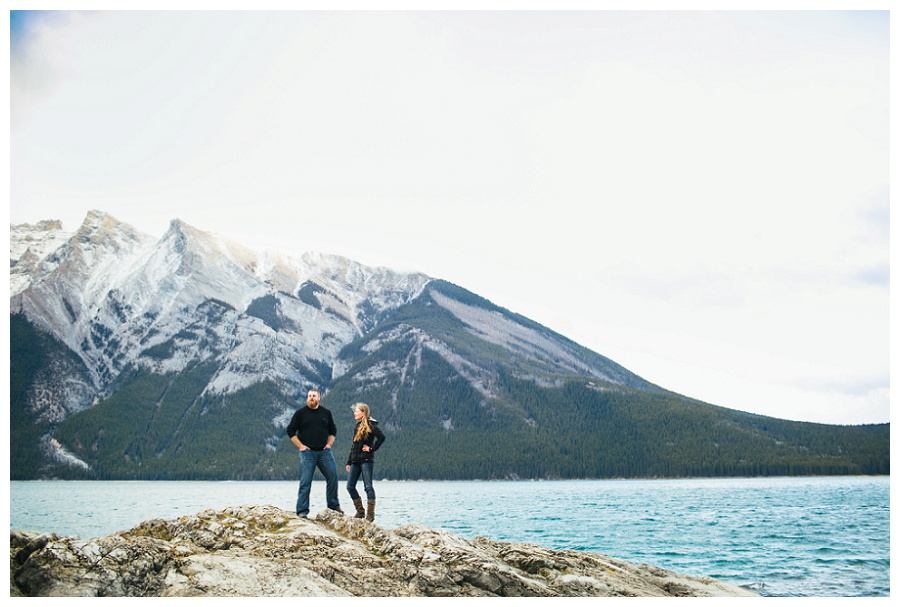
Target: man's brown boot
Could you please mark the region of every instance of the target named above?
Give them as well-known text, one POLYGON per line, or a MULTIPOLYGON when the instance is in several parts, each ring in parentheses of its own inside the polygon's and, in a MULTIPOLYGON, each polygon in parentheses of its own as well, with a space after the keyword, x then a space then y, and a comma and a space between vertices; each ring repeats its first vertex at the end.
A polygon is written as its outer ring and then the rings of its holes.
POLYGON ((366 520, 370 521, 374 521, 375 513, 375 499, 371 499, 367 501, 368 510, 366 514, 366 520))
POLYGON ((361 498, 353 499, 353 503, 356 508, 356 513, 354 517, 361 519, 366 517, 366 513, 363 507, 362 500, 361 498))

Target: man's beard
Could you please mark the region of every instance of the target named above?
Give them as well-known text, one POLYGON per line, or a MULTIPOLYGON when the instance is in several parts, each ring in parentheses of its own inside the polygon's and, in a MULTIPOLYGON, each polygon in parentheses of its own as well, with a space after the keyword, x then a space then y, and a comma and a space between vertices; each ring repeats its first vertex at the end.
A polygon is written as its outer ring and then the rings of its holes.
POLYGON ((307 406, 310 408, 314 409, 318 407, 318 402, 316 401, 311 400, 307 400, 307 406))

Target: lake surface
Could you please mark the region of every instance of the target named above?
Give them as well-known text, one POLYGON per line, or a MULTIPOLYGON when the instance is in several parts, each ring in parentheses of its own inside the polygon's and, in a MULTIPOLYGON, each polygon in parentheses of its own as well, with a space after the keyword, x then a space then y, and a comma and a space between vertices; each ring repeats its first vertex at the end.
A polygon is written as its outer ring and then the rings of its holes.
MULTIPOLYGON (((713 577, 749 587, 765 596, 849 597, 890 595, 890 502, 889 477, 815 477, 809 478, 543 481, 375 481, 378 500, 377 524, 389 529, 411 522, 446 530, 469 539, 479 535, 498 540, 529 542, 552 548, 592 551, 638 563, 647 563, 688 574, 713 577)), ((10 483, 10 529, 24 529, 90 538, 125 530, 147 519, 188 516, 209 508, 261 504, 271 504, 293 512, 297 482, 29 481, 10 483)), ((313 514, 325 508, 324 482, 315 480, 310 505, 313 514)), ((345 512, 353 509, 342 483, 339 492, 345 512)))

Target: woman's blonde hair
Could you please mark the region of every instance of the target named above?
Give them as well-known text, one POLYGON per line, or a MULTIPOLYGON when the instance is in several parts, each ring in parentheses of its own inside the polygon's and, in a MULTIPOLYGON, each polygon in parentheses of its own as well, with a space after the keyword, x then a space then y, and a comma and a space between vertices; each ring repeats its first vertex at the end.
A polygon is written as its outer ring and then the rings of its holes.
POLYGON ((354 442, 362 440, 371 433, 371 429, 369 425, 370 410, 368 405, 360 402, 353 406, 354 410, 359 410, 364 414, 358 423, 356 433, 354 437, 354 442))

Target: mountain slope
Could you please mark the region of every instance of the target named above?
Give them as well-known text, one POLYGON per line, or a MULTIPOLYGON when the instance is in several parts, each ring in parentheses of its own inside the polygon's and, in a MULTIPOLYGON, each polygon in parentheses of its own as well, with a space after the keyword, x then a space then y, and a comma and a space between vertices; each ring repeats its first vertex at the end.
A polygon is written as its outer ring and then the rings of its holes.
POLYGON ((344 258, 312 253, 296 256, 253 251, 175 220, 160 239, 151 238, 103 213, 92 211, 76 233, 65 234, 57 222, 11 227, 12 399, 14 478, 58 476, 101 478, 294 478, 297 452, 283 434, 287 421, 308 387, 320 386, 339 423, 338 459, 349 444, 350 404, 359 400, 369 403, 389 438, 376 469, 391 478, 504 478, 782 474, 887 473, 889 469, 888 425, 846 428, 763 418, 696 402, 653 385, 611 361, 526 318, 503 309, 458 286, 422 275, 367 267, 344 258))
POLYGON ((378 469, 390 478, 421 478, 441 469, 443 478, 564 478, 888 473, 888 426, 842 427, 779 420, 715 407, 664 390, 637 377, 615 363, 448 283, 434 280, 420 297, 398 311, 369 336, 349 345, 341 355, 354 364, 334 382, 326 401, 339 410, 358 399, 371 404, 393 443, 379 455, 378 469))

